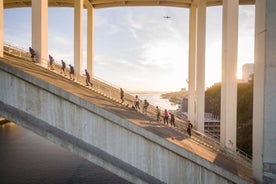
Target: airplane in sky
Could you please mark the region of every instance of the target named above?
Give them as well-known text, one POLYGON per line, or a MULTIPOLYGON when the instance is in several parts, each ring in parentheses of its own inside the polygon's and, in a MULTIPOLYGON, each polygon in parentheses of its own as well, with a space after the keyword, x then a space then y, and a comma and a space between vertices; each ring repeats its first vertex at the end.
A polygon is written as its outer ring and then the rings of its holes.
POLYGON ((164 18, 168 19, 172 17, 168 16, 163 16, 163 18, 164 18))

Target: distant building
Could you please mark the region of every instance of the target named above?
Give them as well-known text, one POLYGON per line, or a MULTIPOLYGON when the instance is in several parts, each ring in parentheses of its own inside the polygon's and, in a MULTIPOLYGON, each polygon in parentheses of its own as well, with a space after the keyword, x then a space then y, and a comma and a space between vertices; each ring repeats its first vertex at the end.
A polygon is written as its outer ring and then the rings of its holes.
POLYGON ((251 80, 251 75, 254 74, 254 64, 252 63, 247 63, 249 64, 244 64, 242 68, 242 81, 245 82, 249 82, 247 81, 251 80))
POLYGON ((182 112, 188 112, 188 98, 183 98, 181 106, 182 112))
POLYGON ((210 117, 206 117, 205 115, 204 124, 204 133, 206 133, 219 140, 220 138, 220 121, 221 120, 210 117))
POLYGON ((188 90, 185 88, 181 88, 181 92, 182 91, 186 92, 188 90))
MULTIPOLYGON (((213 138, 220 139, 220 119, 219 119, 212 114, 210 113, 205 113, 204 116, 204 133, 211 135, 213 138)), ((181 105, 181 118, 188 120, 188 112, 187 114, 188 106, 188 99, 186 98, 184 98, 181 105)))

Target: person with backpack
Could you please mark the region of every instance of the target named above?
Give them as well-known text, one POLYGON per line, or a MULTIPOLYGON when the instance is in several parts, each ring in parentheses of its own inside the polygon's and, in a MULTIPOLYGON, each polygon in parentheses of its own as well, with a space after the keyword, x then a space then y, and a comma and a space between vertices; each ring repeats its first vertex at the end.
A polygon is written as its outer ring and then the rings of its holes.
POLYGON ((75 80, 74 75, 74 67, 73 66, 69 64, 69 75, 70 79, 71 79, 75 80))
POLYGON ((156 115, 158 123, 160 120, 161 122, 160 115, 160 110, 158 106, 156 106, 156 115))
POLYGON ((187 132, 189 136, 190 137, 191 137, 191 133, 193 126, 190 122, 189 120, 188 122, 187 128, 187 132))
POLYGON ((66 64, 64 60, 61 60, 62 65, 61 68, 61 73, 60 71, 61 75, 63 73, 65 77, 66 75, 65 71, 66 65, 66 64))
POLYGON ((31 55, 32 61, 33 62, 35 63, 35 58, 36 54, 34 49, 31 47, 29 47, 29 51, 31 55))
POLYGON ((163 117, 164 124, 168 124, 169 115, 167 109, 165 109, 164 112, 164 119, 163 117))
POLYGON ((149 103, 145 98, 143 106, 143 113, 147 114, 147 109, 149 105, 149 103))
POLYGON ((49 64, 50 70, 54 70, 54 66, 53 68, 54 63, 54 59, 49 53, 49 64))
POLYGON ((135 103, 135 108, 137 112, 140 112, 140 100, 138 96, 139 95, 136 95, 134 105, 135 103))
POLYGON ((175 124, 175 118, 173 113, 170 113, 170 123, 172 128, 172 126, 176 127, 175 124))
POLYGON ((86 86, 89 86, 90 83, 91 87, 94 85, 90 82, 90 75, 88 71, 86 70, 88 69, 85 69, 86 81, 86 86))
POLYGON ((120 95, 121 103, 124 103, 124 92, 122 88, 120 88, 120 95))

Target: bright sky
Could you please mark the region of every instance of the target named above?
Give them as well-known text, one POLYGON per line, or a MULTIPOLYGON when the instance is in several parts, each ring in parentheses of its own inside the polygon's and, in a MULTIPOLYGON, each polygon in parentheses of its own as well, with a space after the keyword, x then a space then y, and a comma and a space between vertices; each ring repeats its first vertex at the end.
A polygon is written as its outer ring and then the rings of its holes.
MULTIPOLYGON (((189 22, 189 10, 185 8, 159 7, 124 7, 120 8, 95 9, 94 27, 95 35, 94 46, 94 66, 95 76, 130 91, 130 90, 147 91, 178 91, 183 87, 187 88, 186 78, 188 80, 188 48, 189 22), (164 19, 163 16, 170 16, 170 19, 164 19)), ((63 59, 68 63, 73 64, 73 15, 74 13, 72 8, 49 8, 49 52, 57 61, 63 59)), ((216 82, 221 81, 221 53, 222 7, 207 7, 206 58, 206 87, 210 86, 216 82)), ((19 8, 17 9, 6 9, 4 12, 4 41, 27 49, 31 44, 31 8, 19 8)), ((238 76, 241 77, 242 64, 254 62, 254 6, 240 6, 239 15, 239 39, 238 62, 238 76)), ((86 66, 86 10, 84 13, 84 50, 83 54, 84 58, 84 63, 86 66)))

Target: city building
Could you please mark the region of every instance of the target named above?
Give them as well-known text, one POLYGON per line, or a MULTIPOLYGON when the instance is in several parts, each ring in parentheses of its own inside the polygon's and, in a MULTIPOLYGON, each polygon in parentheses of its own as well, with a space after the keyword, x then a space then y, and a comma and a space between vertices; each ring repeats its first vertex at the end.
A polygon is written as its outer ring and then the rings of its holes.
POLYGON ((244 64, 242 68, 242 81, 245 82, 249 82, 247 81, 251 80, 252 74, 254 74, 254 64, 252 63, 247 63, 249 64, 244 64))

